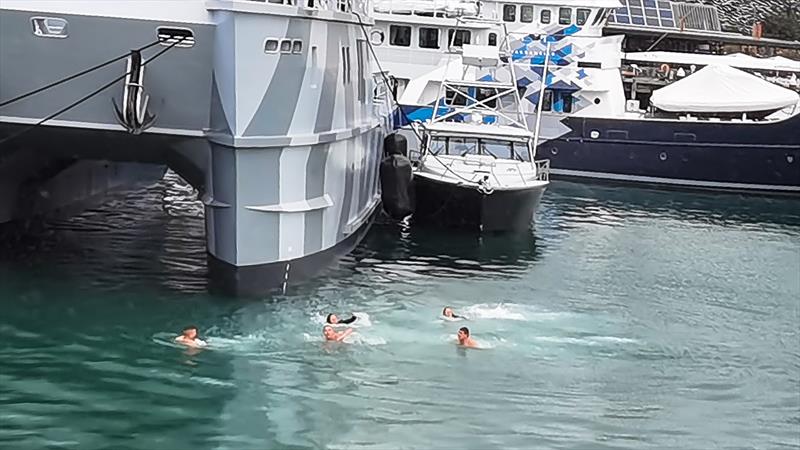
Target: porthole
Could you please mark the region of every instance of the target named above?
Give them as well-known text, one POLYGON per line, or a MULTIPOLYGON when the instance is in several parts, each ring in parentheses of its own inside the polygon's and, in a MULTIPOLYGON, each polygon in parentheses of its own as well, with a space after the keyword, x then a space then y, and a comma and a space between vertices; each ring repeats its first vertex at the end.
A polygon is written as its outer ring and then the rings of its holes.
POLYGON ((265 42, 264 51, 268 53, 274 53, 278 51, 279 43, 280 42, 276 39, 267 39, 265 42))
POLYGON ((786 158, 787 162, 791 164, 794 160, 794 156, 790 154, 791 155, 787 155, 786 158))
POLYGON ((292 41, 287 39, 281 41, 280 45, 280 49, 281 53, 287 53, 291 52, 292 46, 292 41))
POLYGON ((594 104, 600 105, 599 104, 601 103, 601 99, 599 98, 595 98, 594 100, 594 104))
POLYGON ((668 157, 666 152, 661 152, 659 155, 659 159, 662 161, 666 161, 668 157))
POLYGON ((301 40, 294 40, 292 44, 292 53, 295 54, 302 54, 303 44, 301 40))
POLYGON ((558 153, 558 148, 556 147, 552 147, 550 151, 552 155, 557 155, 558 153))
POLYGON ((600 132, 597 130, 591 130, 590 132, 590 136, 592 139, 596 139, 600 137, 600 132))
POLYGON ((373 30, 370 35, 370 39, 373 45, 382 45, 385 39, 384 31, 380 30, 373 30))

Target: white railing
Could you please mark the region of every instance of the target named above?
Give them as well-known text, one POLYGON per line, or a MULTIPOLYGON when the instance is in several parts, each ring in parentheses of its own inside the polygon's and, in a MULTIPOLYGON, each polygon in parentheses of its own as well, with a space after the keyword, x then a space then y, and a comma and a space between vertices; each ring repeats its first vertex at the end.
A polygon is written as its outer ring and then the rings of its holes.
POLYGON ((481 8, 478 1, 466 0, 377 0, 375 3, 375 12, 391 14, 410 15, 431 16, 452 18, 466 16, 478 16, 481 12, 481 8))
POLYGON ((363 17, 371 17, 372 13, 372 5, 371 0, 248 0, 256 2, 290 6, 302 7, 312 9, 350 13, 352 12, 357 13, 363 17))
POLYGON ((549 158, 544 160, 535 160, 534 163, 536 168, 537 178, 535 178, 539 181, 545 181, 549 182, 550 168, 550 162, 549 158))

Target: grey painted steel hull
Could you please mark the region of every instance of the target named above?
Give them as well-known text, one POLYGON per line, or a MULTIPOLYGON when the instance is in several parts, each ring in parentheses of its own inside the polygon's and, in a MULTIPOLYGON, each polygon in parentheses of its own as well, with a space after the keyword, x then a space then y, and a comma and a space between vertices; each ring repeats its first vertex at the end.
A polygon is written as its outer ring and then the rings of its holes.
MULTIPOLYGON (((373 103, 370 63, 355 16, 337 11, 317 11, 312 15, 302 8, 246 1, 181 1, 164 11, 123 1, 110 13, 108 2, 99 2, 101 11, 65 11, 67 2, 46 2, 52 10, 35 10, 21 2, 10 0, 0 7, 0 102, 155 41, 158 27, 189 28, 195 37, 193 48, 173 47, 145 68, 143 87, 149 98, 149 112, 157 117, 152 127, 140 135, 129 134, 116 119, 113 103, 121 103, 124 82, 120 81, 95 97, 26 134, 0 146, 0 174, 10 174, 0 192, 0 222, 21 218, 30 213, 19 208, 19 185, 48 181, 66 161, 102 161, 167 165, 198 189, 205 205, 208 252, 212 258, 237 272, 264 267, 289 267, 288 279, 294 281, 324 267, 330 259, 313 257, 318 254, 331 255, 357 244, 379 203, 378 171, 382 142, 388 123, 373 103), (62 39, 37 37, 31 30, 32 17, 56 17, 69 23, 69 36, 62 39), (288 52, 265 52, 269 38, 303 43, 288 52), (290 266, 293 261, 312 261, 295 275, 290 266)), ((124 60, 45 92, 0 108, 0 141, 125 73, 124 60)), ((145 61, 167 47, 157 45, 142 52, 145 61)), ((264 291, 276 287, 265 278, 264 291)))

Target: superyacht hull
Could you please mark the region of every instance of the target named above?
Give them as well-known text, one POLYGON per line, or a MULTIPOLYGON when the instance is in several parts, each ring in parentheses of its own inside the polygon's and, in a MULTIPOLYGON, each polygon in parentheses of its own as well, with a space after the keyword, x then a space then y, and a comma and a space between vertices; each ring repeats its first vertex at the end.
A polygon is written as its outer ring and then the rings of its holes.
POLYGON ((131 87, 120 80, 41 125, 31 126, 131 71, 131 57, 123 58, 49 90, 0 107, 0 174, 5 175, 0 193, 0 221, 16 220, 39 211, 19 207, 28 190, 60 180, 60 185, 78 196, 93 176, 64 177, 64 170, 74 163, 99 162, 112 165, 139 164, 169 166, 198 189, 205 206, 208 252, 215 265, 241 274, 231 278, 248 286, 247 293, 266 291, 311 276, 331 260, 313 256, 337 254, 360 239, 379 203, 378 168, 386 127, 373 103, 371 69, 356 15, 318 3, 312 8, 248 1, 95 2, 28 2, 9 0, 0 5, 0 103, 77 73, 138 48, 143 62, 140 97, 145 102, 127 102, 131 87), (274 277, 243 279, 260 267, 281 267, 280 283, 274 277), (138 115, 153 120, 139 130, 123 120, 138 115), (312 261, 300 270, 292 270, 291 261, 312 261), (123 109, 128 103, 139 107, 132 112, 123 109))

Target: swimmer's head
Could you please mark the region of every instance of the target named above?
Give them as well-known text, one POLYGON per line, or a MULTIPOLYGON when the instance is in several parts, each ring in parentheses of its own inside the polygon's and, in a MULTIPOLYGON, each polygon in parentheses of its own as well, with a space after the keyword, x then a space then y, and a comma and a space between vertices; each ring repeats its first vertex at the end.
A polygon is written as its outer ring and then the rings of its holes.
POLYGON ((334 314, 331 313, 330 315, 329 313, 326 319, 326 322, 330 324, 337 324, 339 320, 338 321, 338 317, 334 314))
POLYGON ((198 330, 196 326, 192 325, 185 327, 182 332, 183 336, 189 339, 193 339, 197 338, 198 332, 198 330))
POLYGON ((329 325, 327 325, 323 327, 323 336, 328 340, 335 340, 336 338, 336 333, 334 329, 329 325))
POLYGON ((457 335, 458 339, 459 342, 463 342, 467 339, 468 339, 470 335, 470 330, 466 327, 461 327, 458 331, 457 335))
POLYGON ((452 318, 454 314, 453 309, 447 306, 445 307, 444 307, 442 311, 442 315, 445 317, 452 318))

